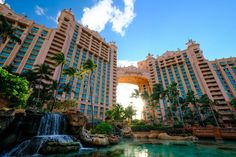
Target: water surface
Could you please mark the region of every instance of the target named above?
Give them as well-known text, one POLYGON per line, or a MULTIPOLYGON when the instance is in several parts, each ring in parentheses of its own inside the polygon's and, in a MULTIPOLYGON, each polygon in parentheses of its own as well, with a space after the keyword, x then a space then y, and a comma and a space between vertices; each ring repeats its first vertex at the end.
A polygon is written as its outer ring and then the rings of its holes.
POLYGON ((222 141, 199 141, 195 142, 185 141, 172 141, 160 140, 154 139, 156 140, 126 140, 122 141, 117 145, 112 146, 104 148, 98 148, 93 151, 81 151, 78 156, 87 157, 236 157, 236 142, 222 141))

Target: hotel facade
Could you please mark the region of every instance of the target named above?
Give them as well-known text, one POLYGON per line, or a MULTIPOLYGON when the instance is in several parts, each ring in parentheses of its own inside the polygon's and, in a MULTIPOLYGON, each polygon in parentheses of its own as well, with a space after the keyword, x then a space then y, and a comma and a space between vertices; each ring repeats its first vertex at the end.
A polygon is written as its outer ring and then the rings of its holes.
POLYGON ((6 42, 0 45, 0 67, 12 65, 14 68, 14 72, 21 73, 28 70, 33 69, 35 65, 42 64, 44 63, 49 65, 53 73, 51 77, 54 80, 61 80, 62 83, 69 82, 76 93, 63 94, 61 98, 70 98, 78 101, 78 109, 86 115, 90 117, 92 108, 89 93, 90 87, 88 83, 88 77, 84 77, 82 80, 76 79, 70 79, 64 75, 59 79, 60 68, 55 66, 54 62, 48 58, 57 52, 64 52, 66 59, 66 63, 64 68, 73 67, 79 69, 86 59, 91 59, 98 66, 94 72, 91 85, 93 92, 94 114, 97 119, 104 119, 106 110, 108 110, 111 104, 116 103, 116 90, 117 82, 116 78, 117 60, 117 45, 113 42, 107 43, 99 34, 76 22, 73 14, 71 10, 62 10, 58 20, 57 28, 53 29, 38 24, 22 15, 14 13, 12 10, 5 5, 0 5, 0 13, 5 16, 10 23, 17 28, 16 31, 16 35, 22 40, 21 45, 8 39, 7 38, 6 42))
MULTIPOLYGON (((208 61, 204 56, 199 44, 194 41, 189 40, 187 44, 187 50, 167 51, 162 55, 155 58, 151 55, 147 56, 146 60, 138 62, 138 68, 148 71, 150 75, 149 82, 151 86, 157 83, 163 84, 165 90, 169 84, 174 81, 174 82, 178 83, 179 91, 181 96, 185 97, 188 91, 192 89, 198 98, 202 96, 203 94, 207 94, 210 99, 217 102, 217 103, 214 107, 218 112, 221 118, 222 122, 228 123, 233 119, 231 118, 235 112, 229 101, 236 97, 236 57, 233 58, 221 59, 213 61, 208 61)), ((167 109, 168 103, 162 100, 160 104, 157 108, 157 115, 161 119, 165 120, 165 116, 167 109)), ((146 117, 148 118, 148 114, 146 117)))

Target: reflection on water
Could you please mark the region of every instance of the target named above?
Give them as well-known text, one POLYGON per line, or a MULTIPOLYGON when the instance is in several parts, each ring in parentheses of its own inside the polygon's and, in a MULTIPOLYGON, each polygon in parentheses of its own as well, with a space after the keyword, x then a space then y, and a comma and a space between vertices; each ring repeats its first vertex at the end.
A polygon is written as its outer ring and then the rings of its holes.
POLYGON ((127 140, 120 142, 120 144, 109 147, 103 148, 98 148, 94 151, 83 151, 79 153, 79 156, 86 157, 184 157, 182 156, 189 157, 236 157, 236 142, 227 142, 223 141, 219 142, 213 141, 199 141, 195 143, 187 141, 162 141, 157 139, 155 140, 127 140))

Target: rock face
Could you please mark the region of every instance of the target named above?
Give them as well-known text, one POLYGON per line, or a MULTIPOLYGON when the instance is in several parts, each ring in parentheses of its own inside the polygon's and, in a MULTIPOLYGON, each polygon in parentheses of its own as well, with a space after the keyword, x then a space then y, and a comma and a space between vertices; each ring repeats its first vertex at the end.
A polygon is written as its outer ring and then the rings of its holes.
POLYGON ((112 135, 108 136, 109 145, 110 144, 115 144, 119 143, 119 138, 120 140, 119 136, 112 135))
POLYGON ((0 111, 0 132, 8 127, 11 122, 13 121, 14 117, 14 109, 6 108, 1 108, 0 111))
POLYGON ((97 146, 105 146, 109 145, 109 141, 107 136, 99 134, 93 134, 95 135, 91 135, 92 141, 92 143, 90 144, 97 146))
POLYGON ((126 138, 131 138, 133 135, 131 128, 127 126, 125 126, 125 127, 121 129, 121 135, 126 138))
POLYGON ((43 145, 39 151, 39 153, 44 155, 57 154, 63 154, 77 152, 80 148, 80 144, 81 146, 80 142, 75 142, 63 143, 56 141, 47 141, 47 142, 43 144, 43 145))
POLYGON ((95 134, 93 135, 91 134, 83 127, 80 132, 79 136, 82 141, 89 145, 98 146, 106 146, 110 144, 115 144, 119 142, 119 137, 117 136, 112 135, 108 136, 101 134, 95 134))
POLYGON ((5 126, 0 133, 0 148, 5 149, 11 148, 12 147, 16 144, 32 137, 36 135, 37 135, 37 128, 38 130, 40 120, 43 115, 42 113, 30 111, 25 111, 27 112, 17 110, 16 112, 9 110, 11 111, 1 112, 1 116, 8 116, 8 121, 5 119, 1 117, 0 118, 2 124, 2 120, 6 120, 5 123, 6 125, 5 126))
POLYGON ((197 140, 197 138, 193 136, 181 137, 183 136, 171 136, 166 133, 161 133, 158 135, 158 139, 169 140, 197 140))
POLYGON ((76 110, 70 109, 72 110, 68 110, 65 112, 66 118, 67 116, 69 127, 68 125, 69 129, 69 134, 77 136, 75 135, 78 135, 81 129, 87 122, 88 121, 86 116, 82 115, 84 114, 82 113, 77 110, 76 110))

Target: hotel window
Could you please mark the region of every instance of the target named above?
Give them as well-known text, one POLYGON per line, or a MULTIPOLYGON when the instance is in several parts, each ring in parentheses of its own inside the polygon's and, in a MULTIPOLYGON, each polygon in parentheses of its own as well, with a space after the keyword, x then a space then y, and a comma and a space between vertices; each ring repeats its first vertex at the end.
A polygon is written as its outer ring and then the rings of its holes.
POLYGON ((41 35, 45 37, 46 35, 47 37, 48 31, 44 30, 43 30, 42 31, 41 35))
POLYGON ((84 113, 85 108, 85 104, 80 104, 80 112, 84 113))
POLYGON ((32 33, 36 34, 38 32, 39 28, 35 27, 34 26, 31 30, 31 34, 32 33))

